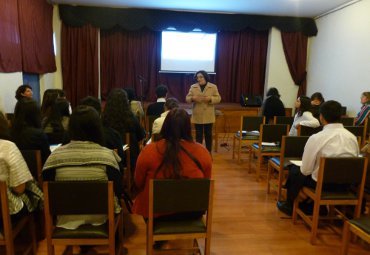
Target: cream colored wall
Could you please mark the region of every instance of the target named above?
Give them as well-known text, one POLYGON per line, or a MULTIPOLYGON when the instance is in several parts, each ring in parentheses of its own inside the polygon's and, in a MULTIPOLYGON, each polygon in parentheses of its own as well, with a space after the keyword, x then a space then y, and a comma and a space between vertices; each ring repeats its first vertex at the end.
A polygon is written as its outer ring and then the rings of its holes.
POLYGON ((317 19, 316 22, 319 31, 317 36, 312 38, 310 42, 310 52, 308 60, 308 86, 307 88, 308 94, 318 91, 322 92, 326 100, 337 100, 347 107, 347 112, 350 116, 354 116, 359 110, 361 106, 360 101, 360 96, 363 91, 370 91, 370 23, 370 0, 364 0, 356 3, 343 9, 317 19))
POLYGON ((286 108, 293 108, 296 98, 298 90, 298 86, 295 85, 291 77, 286 60, 284 53, 283 48, 280 31, 273 27, 270 31, 268 46, 267 62, 266 66, 265 89, 265 94, 270 87, 276 87, 279 91, 282 100, 286 108))
POLYGON ((54 88, 63 88, 62 82, 61 63, 61 46, 60 42, 61 36, 61 22, 59 17, 59 13, 58 6, 54 4, 53 15, 53 21, 54 41, 54 45, 55 49, 54 49, 56 53, 55 58, 57 70, 53 73, 43 74, 45 75, 40 75, 40 90, 41 96, 40 98, 42 99, 43 92, 47 89, 54 88))
POLYGON ((22 73, 21 72, 17 72, 13 73, 0 73, 0 95, 2 103, 5 113, 14 112, 14 108, 17 101, 15 98, 15 92, 19 85, 23 83, 22 73))

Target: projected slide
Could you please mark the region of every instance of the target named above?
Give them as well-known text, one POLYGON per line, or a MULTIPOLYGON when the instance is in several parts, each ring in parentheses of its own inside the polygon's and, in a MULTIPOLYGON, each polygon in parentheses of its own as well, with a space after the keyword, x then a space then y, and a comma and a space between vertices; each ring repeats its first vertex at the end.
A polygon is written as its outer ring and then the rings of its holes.
POLYGON ((215 60, 216 34, 209 34, 198 32, 190 32, 186 33, 184 32, 164 31, 162 34, 161 63, 161 72, 195 72, 199 70, 204 70, 208 72, 214 72, 215 60))

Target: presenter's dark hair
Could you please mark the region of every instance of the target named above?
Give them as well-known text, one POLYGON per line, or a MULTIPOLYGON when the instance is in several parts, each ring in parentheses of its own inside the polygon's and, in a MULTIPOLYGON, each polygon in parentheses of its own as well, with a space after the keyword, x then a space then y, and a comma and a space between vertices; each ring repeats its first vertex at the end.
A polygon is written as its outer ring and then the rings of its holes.
POLYGON ((207 83, 210 82, 210 78, 207 72, 203 70, 200 70, 196 72, 194 76, 194 78, 195 82, 197 80, 197 76, 198 74, 202 74, 207 83))
POLYGON ((331 100, 324 102, 320 107, 320 113, 325 120, 329 123, 339 123, 341 118, 341 111, 342 107, 340 103, 336 101, 332 100, 331 100))

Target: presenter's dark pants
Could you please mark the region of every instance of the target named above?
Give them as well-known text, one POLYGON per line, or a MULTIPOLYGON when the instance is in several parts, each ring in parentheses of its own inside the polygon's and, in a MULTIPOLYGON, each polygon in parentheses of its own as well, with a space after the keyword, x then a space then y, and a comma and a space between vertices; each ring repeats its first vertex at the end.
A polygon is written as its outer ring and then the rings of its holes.
POLYGON ((212 151, 212 129, 213 123, 209 123, 207 124, 195 124, 196 136, 196 142, 200 143, 201 145, 203 142, 203 137, 204 137, 206 145, 207 150, 211 153, 212 151))

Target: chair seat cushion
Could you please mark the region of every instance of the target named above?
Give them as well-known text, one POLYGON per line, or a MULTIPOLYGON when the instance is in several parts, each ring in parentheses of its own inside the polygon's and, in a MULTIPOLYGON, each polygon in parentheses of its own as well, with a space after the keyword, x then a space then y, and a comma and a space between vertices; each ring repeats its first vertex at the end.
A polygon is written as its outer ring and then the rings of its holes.
POLYGON ((362 217, 357 219, 353 219, 349 221, 351 224, 355 225, 360 228, 367 233, 370 234, 370 218, 365 216, 362 217))
POLYGON ((101 225, 95 226, 88 224, 82 225, 76 229, 70 230, 71 229, 60 228, 58 227, 54 229, 52 236, 52 238, 76 238, 74 239, 81 238, 88 238, 92 239, 97 238, 108 238, 108 226, 106 223, 101 225))
POLYGON ((280 158, 278 157, 273 157, 269 159, 271 160, 271 161, 278 166, 280 166, 280 158))
POLYGON ((153 233, 156 234, 165 234, 186 233, 202 233, 206 231, 206 227, 201 217, 200 219, 172 220, 160 220, 156 219, 154 220, 153 229, 153 233))
MULTIPOLYGON (((327 191, 322 191, 321 198, 321 200, 352 200, 357 198, 356 194, 353 193, 348 191, 339 192, 337 191, 333 192, 327 191)), ((315 192, 315 190, 311 188, 307 188, 310 189, 313 192, 315 192)), ((308 187, 304 187, 306 188, 308 187)))

